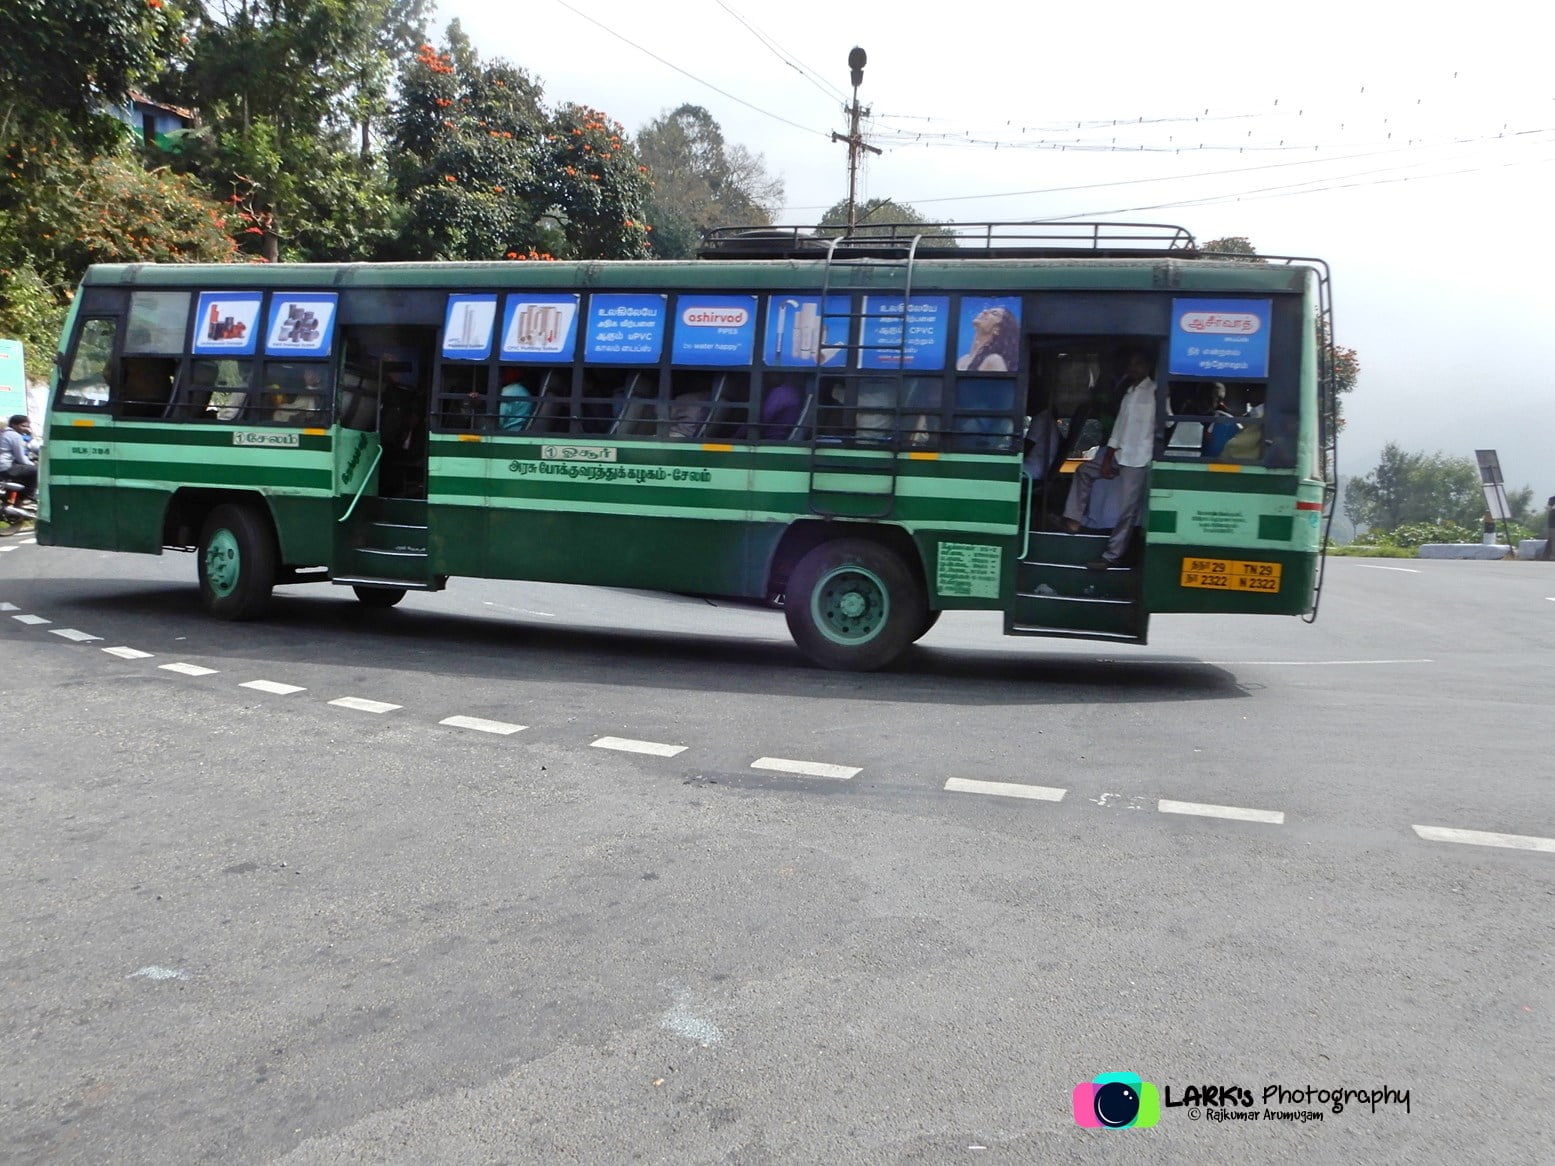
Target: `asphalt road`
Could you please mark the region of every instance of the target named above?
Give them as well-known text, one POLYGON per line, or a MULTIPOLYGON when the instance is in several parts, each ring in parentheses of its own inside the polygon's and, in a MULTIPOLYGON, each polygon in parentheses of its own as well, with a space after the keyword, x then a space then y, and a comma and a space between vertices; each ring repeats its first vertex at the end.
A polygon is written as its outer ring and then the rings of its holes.
POLYGON ((1144 648, 1002 638, 997 617, 952 613, 893 671, 836 675, 806 666, 776 612, 681 597, 470 580, 380 614, 325 586, 286 591, 267 623, 224 625, 197 612, 189 556, 131 557, 21 545, 0 552, 0 673, 10 741, 0 752, 0 1159, 19 1162, 371 1162, 1550 1161, 1547 1115, 1555 1108, 1555 774, 1548 704, 1555 677, 1555 569, 1538 563, 1332 561, 1320 621, 1159 617, 1144 648), (1113 1070, 1136 1071, 1170 1102, 1151 1130, 1079 1129, 1071 1113, 1074 1085, 1113 1070), (1301 1091, 1387 1088, 1410 1100, 1343 1105, 1301 1091), (1254 1106, 1201 1104, 1205 1085, 1249 1090, 1254 1106))

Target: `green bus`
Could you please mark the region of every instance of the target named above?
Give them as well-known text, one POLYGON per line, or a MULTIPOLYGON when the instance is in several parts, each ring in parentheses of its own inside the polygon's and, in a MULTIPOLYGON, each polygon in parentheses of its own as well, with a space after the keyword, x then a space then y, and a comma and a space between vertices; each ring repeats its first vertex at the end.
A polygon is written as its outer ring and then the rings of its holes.
POLYGON ((889 664, 947 609, 1000 611, 1005 633, 1144 643, 1150 616, 1175 612, 1315 616, 1335 426, 1328 269, 1319 261, 1205 255, 1183 229, 1161 225, 988 223, 927 239, 908 226, 842 239, 813 228, 719 229, 694 261, 98 266, 86 273, 63 333, 49 417, 38 542, 140 553, 193 550, 204 608, 223 619, 259 617, 277 585, 322 582, 351 587, 362 604, 390 608, 409 590, 441 590, 451 576, 575 583, 760 600, 781 606, 799 649, 820 666, 866 670, 889 664), (1115 521, 1106 477, 1097 482, 1077 531, 1061 515, 1076 469, 1108 442, 1131 355, 1152 369, 1157 414, 1143 517, 1127 556, 1108 570, 1090 570, 1115 521))

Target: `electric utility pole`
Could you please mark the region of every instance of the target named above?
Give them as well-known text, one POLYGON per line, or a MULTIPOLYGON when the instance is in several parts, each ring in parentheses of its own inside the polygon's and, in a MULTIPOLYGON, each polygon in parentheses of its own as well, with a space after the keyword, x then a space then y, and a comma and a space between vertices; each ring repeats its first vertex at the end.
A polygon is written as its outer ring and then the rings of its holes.
POLYGON ((869 116, 870 109, 861 109, 858 98, 858 88, 863 78, 863 69, 867 61, 866 52, 860 47, 855 46, 848 56, 853 92, 852 104, 844 109, 850 116, 850 132, 845 136, 834 131, 831 135, 832 142, 843 141, 848 144, 848 212, 847 219, 848 235, 852 235, 856 229, 857 209, 856 203, 857 173, 860 153, 866 150, 877 155, 883 153, 880 149, 864 142, 860 133, 860 118, 869 116))

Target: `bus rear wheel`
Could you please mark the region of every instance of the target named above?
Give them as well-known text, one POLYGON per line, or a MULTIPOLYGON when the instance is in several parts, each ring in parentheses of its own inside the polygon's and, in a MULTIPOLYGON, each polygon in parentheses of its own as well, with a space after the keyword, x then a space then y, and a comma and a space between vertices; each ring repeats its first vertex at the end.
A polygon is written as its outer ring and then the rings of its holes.
POLYGON ((407 593, 405 589, 397 588, 353 586, 354 593, 358 601, 365 607, 372 609, 386 609, 394 607, 404 598, 407 593))
POLYGON ((277 573, 277 548, 267 520, 249 505, 224 504, 213 509, 203 525, 198 548, 199 587, 203 605, 210 614, 225 620, 250 620, 263 615, 269 604, 277 573))
POLYGON ((807 657, 820 666, 833 669, 869 671, 888 665, 920 635, 928 618, 925 592, 916 574, 896 551, 863 539, 840 539, 818 545, 799 560, 787 584, 784 612, 792 637, 807 657))

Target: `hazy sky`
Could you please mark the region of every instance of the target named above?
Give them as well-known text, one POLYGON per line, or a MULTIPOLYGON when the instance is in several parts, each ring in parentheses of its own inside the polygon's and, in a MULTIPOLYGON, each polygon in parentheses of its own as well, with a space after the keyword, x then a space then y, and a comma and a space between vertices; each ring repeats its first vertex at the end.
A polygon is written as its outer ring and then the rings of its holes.
POLYGON ((1263 253, 1322 256, 1333 266, 1338 341, 1358 349, 1362 370, 1341 444, 1341 472, 1368 472, 1384 442, 1472 457, 1475 448, 1498 448, 1509 484, 1555 495, 1555 74, 1538 8, 1498 1, 1457 8, 1359 0, 1268 4, 946 5, 744 0, 527 0, 440 0, 439 21, 458 17, 484 57, 503 56, 538 77, 550 102, 579 101, 601 109, 632 131, 684 101, 705 105, 731 140, 761 153, 787 186, 784 222, 810 223, 846 193, 846 146, 828 141, 831 130, 845 131, 849 49, 860 44, 869 54, 859 100, 872 110, 865 136, 885 151, 863 170, 860 197, 889 197, 950 221, 1090 218, 1182 224, 1201 240, 1245 234, 1263 253))

